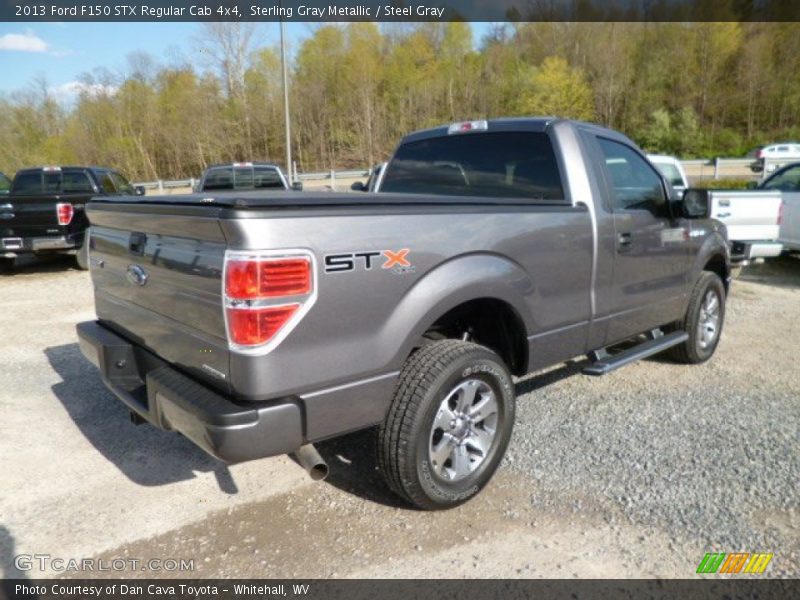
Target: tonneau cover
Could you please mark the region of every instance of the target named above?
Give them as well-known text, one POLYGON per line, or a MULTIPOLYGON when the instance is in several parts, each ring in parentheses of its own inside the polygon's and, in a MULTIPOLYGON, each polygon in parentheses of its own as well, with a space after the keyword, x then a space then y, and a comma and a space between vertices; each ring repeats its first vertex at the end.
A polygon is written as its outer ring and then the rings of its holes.
POLYGON ((291 191, 266 193, 262 191, 251 192, 225 192, 179 195, 96 197, 91 199, 92 204, 133 204, 154 205, 215 206, 242 209, 262 209, 266 208, 287 209, 302 207, 416 205, 552 205, 554 203, 538 199, 432 195, 416 194, 352 193, 320 192, 299 192, 291 191))

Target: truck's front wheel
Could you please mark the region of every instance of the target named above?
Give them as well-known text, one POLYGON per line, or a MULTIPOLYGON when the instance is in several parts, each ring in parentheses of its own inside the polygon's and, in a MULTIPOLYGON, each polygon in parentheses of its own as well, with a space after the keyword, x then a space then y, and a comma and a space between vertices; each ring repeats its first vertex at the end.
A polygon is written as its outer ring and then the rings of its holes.
POLYGON ((681 345, 675 346, 672 350, 672 357, 679 362, 690 364, 698 364, 706 361, 713 355, 719 342, 725 315, 726 292, 722 281, 717 274, 710 272, 703 272, 696 283, 690 298, 685 318, 676 327, 689 333, 689 339, 681 345))
POLYGON ((450 508, 466 501, 480 491, 490 479, 502 458, 510 439, 514 419, 515 397, 513 382, 506 366, 494 352, 476 344, 454 340, 442 340, 423 346, 404 365, 388 416, 380 428, 378 442, 378 461, 389 488, 413 505, 428 510, 450 508))

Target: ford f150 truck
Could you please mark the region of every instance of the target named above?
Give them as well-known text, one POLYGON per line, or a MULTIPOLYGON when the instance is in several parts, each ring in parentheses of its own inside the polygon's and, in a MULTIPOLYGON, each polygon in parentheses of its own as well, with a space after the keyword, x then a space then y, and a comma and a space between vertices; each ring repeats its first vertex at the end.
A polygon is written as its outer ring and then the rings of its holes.
POLYGON ((711 190, 709 194, 710 216, 725 224, 731 253, 731 261, 738 270, 754 259, 762 259, 780 255, 783 247, 779 239, 781 216, 781 191, 743 190, 711 190))
POLYGON ((236 162, 238 163, 212 165, 204 171, 198 183, 195 192, 209 192, 257 190, 289 190, 302 191, 302 182, 296 182, 290 185, 280 167, 271 163, 259 162, 236 162))
POLYGON ((459 123, 411 134, 402 141, 382 176, 381 193, 235 194, 97 199, 88 205, 91 228, 90 260, 98 320, 77 325, 82 353, 97 366, 105 383, 131 411, 133 420, 180 432, 214 456, 230 463, 291 452, 316 477, 327 470, 312 443, 377 424, 379 465, 390 488, 413 505, 428 509, 446 508, 470 499, 490 480, 510 440, 515 410, 513 375, 518 376, 586 354, 585 374, 603 375, 630 362, 668 349, 685 364, 709 360, 721 337, 730 271, 724 225, 708 217, 708 192, 689 190, 678 200, 665 179, 627 137, 605 128, 565 120, 528 118, 459 123))
POLYGON ((8 195, 0 197, 0 260, 12 264, 17 255, 25 253, 74 253, 79 268, 88 269, 88 246, 84 244, 85 232, 89 225, 84 209, 86 203, 91 197, 100 195, 114 196, 144 193, 143 189, 134 189, 122 175, 111 169, 95 167, 70 167, 52 166, 46 167, 22 169, 16 173, 8 195))
POLYGON ((785 166, 774 173, 768 178, 759 184, 756 188, 770 194, 779 193, 782 201, 779 211, 779 220, 778 241, 785 250, 792 252, 800 252, 800 163, 794 163, 785 166))

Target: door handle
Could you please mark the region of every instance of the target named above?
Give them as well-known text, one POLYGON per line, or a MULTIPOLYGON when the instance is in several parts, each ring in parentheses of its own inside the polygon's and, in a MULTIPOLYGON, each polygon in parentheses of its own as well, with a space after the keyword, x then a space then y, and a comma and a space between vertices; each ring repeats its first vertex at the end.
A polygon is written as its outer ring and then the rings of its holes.
POLYGON ((623 233, 619 233, 617 239, 619 248, 627 248, 631 246, 632 241, 631 237, 631 233, 627 232, 623 233))
POLYGON ((129 250, 131 254, 136 255, 143 256, 145 247, 147 240, 146 234, 139 232, 131 232, 129 240, 129 250))
POLYGON ((725 213, 720 213, 716 215, 716 218, 726 218, 731 216, 731 213, 729 212, 723 212, 725 213))

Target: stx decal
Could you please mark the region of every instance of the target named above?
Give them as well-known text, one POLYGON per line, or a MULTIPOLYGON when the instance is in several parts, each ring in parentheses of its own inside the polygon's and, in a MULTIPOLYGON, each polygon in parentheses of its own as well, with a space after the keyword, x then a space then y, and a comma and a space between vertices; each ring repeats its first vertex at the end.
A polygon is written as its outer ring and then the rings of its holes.
POLYGON ((728 554, 724 553, 706 553, 700 564, 698 566, 696 572, 708 574, 708 573, 735 574, 741 573, 750 574, 760 574, 764 572, 767 566, 773 557, 773 553, 732 553, 728 554))
POLYGON ((404 267, 410 267, 411 263, 405 258, 409 253, 409 249, 403 249, 396 252, 386 250, 382 254, 387 258, 386 262, 382 266, 383 269, 388 269, 395 266, 404 267))
POLYGON ((337 254, 329 254, 324 257, 325 273, 332 273, 349 272, 357 269, 370 270, 380 264, 381 269, 391 269, 395 272, 408 272, 413 270, 412 263, 407 259, 410 249, 406 248, 396 251, 389 250, 353 252, 337 254), (385 259, 381 265, 379 256, 385 259))

